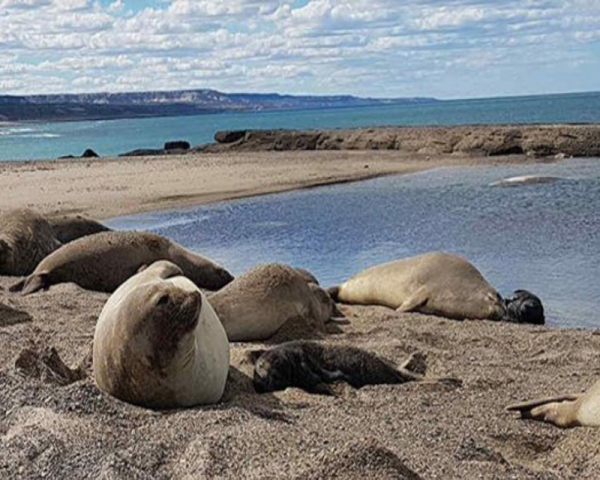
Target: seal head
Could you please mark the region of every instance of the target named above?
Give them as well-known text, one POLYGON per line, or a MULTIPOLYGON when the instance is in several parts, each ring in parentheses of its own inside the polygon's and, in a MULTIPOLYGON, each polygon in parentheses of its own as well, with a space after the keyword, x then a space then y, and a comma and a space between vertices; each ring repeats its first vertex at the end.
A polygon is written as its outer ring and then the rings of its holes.
POLYGON ((526 323, 538 325, 543 325, 545 322, 544 307, 539 297, 526 290, 516 290, 513 294, 513 296, 504 300, 507 314, 509 320, 518 323, 526 323))

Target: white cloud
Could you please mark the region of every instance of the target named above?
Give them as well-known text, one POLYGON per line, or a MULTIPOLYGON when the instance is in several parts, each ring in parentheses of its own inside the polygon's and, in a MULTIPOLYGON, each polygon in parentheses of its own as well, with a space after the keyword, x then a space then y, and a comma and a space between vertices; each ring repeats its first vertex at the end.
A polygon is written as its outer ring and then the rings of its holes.
POLYGON ((381 96, 425 95, 456 96, 526 93, 542 88, 554 90, 594 87, 592 72, 599 76, 600 2, 585 0, 404 0, 313 0, 298 8, 293 0, 165 0, 154 7, 133 12, 128 0, 114 0, 102 6, 97 0, 0 0, 0 93, 15 93, 205 87, 226 90, 279 91, 297 93, 350 93, 381 96), (572 83, 565 83, 566 75, 554 75, 560 69, 572 70, 572 83))

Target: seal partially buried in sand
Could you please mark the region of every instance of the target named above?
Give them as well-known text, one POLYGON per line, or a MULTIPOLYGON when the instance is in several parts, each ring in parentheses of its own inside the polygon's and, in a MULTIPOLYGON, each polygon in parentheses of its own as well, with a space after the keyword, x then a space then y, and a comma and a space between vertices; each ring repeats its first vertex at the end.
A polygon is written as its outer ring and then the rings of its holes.
POLYGON ((63 215, 65 216, 49 217, 48 222, 52 228, 57 239, 64 244, 86 236, 112 230, 104 225, 94 220, 78 215, 63 215))
POLYGON ((317 331, 325 331, 325 323, 335 316, 341 316, 327 292, 314 283, 308 283, 307 273, 286 265, 273 263, 259 266, 239 277, 220 291, 209 296, 209 301, 217 313, 226 331, 230 341, 250 341, 263 340, 272 336, 285 324, 296 319, 304 319, 317 331))
POLYGON ((61 246, 48 222, 44 217, 29 209, 19 209, 0 214, 0 275, 22 276, 32 273, 40 261, 61 246))
POLYGON ((417 312, 457 319, 486 319, 539 324, 544 324, 544 315, 541 301, 535 295, 523 290, 515 292, 518 302, 511 306, 512 300, 505 301, 472 264, 462 258, 442 252, 433 252, 418 256, 399 260, 372 267, 360 273, 337 287, 333 287, 328 291, 334 299, 342 302, 366 305, 380 305, 395 309, 400 312, 417 312))
MULTIPOLYGON (((308 392, 329 395, 333 393, 327 384, 342 380, 357 389, 367 385, 386 384, 397 384, 413 381, 432 383, 444 383, 455 386, 460 386, 460 380, 449 378, 442 379, 428 378, 407 369, 415 360, 418 355, 411 355, 402 366, 397 367, 373 354, 357 348, 346 346, 323 345, 317 342, 301 341, 292 341, 267 350, 258 350, 250 353, 251 359, 255 361, 253 382, 257 392, 262 393, 283 390, 289 387, 298 387, 308 392)), ((424 359, 417 360, 423 363, 424 359)))
POLYGON ((95 331, 93 353, 93 370, 95 381, 101 390, 126 402, 154 409, 185 407, 218 402, 223 394, 229 369, 229 346, 226 334, 214 310, 199 289, 188 279, 182 276, 182 270, 171 262, 159 261, 127 281, 111 296, 101 312, 95 331))
POLYGON ((571 394, 526 402, 509 406, 507 410, 521 413, 522 418, 537 420, 550 423, 563 428, 567 428, 581 426, 600 427, 600 381, 598 381, 584 394, 571 394))
POLYGON ((112 292, 141 268, 159 260, 168 260, 179 266, 187 277, 199 287, 214 290, 221 288, 234 279, 225 269, 213 262, 192 252, 169 240, 154 234, 143 232, 110 231, 84 237, 63 246, 44 259, 30 276, 11 287, 12 291, 22 290, 24 296, 59 283, 72 282, 86 289, 105 292, 112 292))

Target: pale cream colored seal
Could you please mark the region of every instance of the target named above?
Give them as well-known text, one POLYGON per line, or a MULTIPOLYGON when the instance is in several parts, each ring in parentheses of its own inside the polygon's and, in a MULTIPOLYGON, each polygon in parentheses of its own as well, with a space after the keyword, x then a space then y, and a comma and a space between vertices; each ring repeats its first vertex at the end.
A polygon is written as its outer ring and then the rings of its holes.
POLYGON ((499 320, 505 318, 506 310, 502 298, 474 266, 464 259, 447 253, 435 252, 403 259, 372 267, 358 274, 338 287, 330 288, 330 293, 334 299, 347 303, 369 305, 380 305, 395 309, 401 312, 417 312, 442 316, 455 319, 490 319, 499 320))
POLYGON ((541 399, 509 406, 506 410, 520 412, 522 417, 547 422, 563 428, 567 428, 581 426, 600 427, 600 381, 598 381, 584 394, 571 394, 550 398, 541 399))
POLYGON ((217 403, 223 394, 229 369, 229 346, 226 334, 216 314, 204 295, 190 280, 182 276, 182 269, 167 261, 159 261, 127 281, 111 296, 101 312, 94 335, 93 370, 96 383, 101 390, 124 401, 149 408, 164 409, 217 403))
POLYGON ((222 322, 230 341, 254 341, 267 339, 274 335, 282 326, 297 319, 304 319, 317 331, 325 331, 325 323, 335 316, 341 316, 327 292, 314 283, 308 283, 304 274, 289 266, 275 263, 258 266, 235 280, 222 290, 208 297, 222 322))

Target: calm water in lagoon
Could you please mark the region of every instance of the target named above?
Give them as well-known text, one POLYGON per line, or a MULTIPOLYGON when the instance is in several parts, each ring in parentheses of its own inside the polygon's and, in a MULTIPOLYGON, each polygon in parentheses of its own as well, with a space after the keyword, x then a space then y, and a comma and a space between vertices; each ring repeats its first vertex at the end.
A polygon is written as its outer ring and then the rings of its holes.
POLYGON ((549 325, 600 327, 600 158, 523 166, 445 168, 414 174, 219 203, 202 207, 117 218, 108 223, 115 228, 149 230, 171 238, 221 263, 237 275, 260 263, 279 261, 310 269, 328 287, 371 265, 432 250, 443 250, 463 255, 475 264, 489 281, 505 296, 517 288, 526 288, 538 294, 545 304, 549 325), (507 177, 525 174, 558 176, 565 179, 555 183, 508 188, 489 187, 488 183, 507 177))

